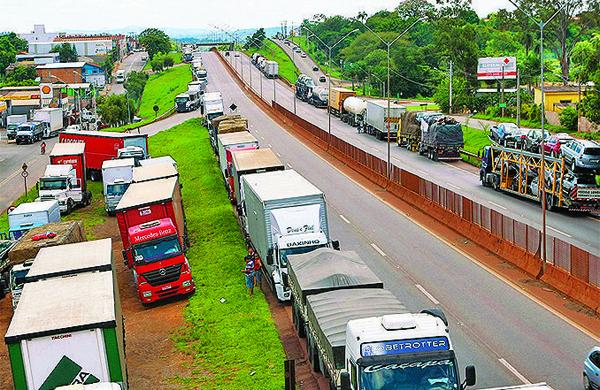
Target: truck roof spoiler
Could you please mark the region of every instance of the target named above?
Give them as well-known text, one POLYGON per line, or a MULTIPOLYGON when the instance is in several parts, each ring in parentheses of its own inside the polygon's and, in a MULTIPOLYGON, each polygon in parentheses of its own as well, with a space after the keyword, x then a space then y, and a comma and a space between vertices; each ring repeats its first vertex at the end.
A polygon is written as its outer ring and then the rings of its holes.
POLYGON ((421 313, 430 315, 438 318, 442 320, 445 325, 448 326, 449 324, 447 319, 444 313, 441 309, 437 308, 431 308, 429 309, 425 309, 421 311, 421 313))

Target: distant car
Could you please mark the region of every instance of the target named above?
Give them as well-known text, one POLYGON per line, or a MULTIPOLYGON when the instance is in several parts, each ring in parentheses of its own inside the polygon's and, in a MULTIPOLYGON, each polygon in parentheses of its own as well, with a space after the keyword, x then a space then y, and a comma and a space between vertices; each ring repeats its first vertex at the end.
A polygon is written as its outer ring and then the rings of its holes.
POLYGON ((570 164, 570 167, 573 172, 581 171, 586 170, 584 171, 600 172, 600 146, 597 142, 586 140, 573 139, 573 140, 567 142, 560 148, 566 164, 570 164))
MULTIPOLYGON (((536 153, 540 153, 540 146, 542 142, 542 131, 538 129, 532 129, 527 132, 526 137, 524 141, 524 149, 531 152, 536 153)), ((551 135, 547 132, 545 132, 545 140, 551 135)))
POLYGON ((301 55, 302 58, 306 58, 307 56, 308 55, 304 52, 302 52, 301 55))
POLYGON ((294 52, 299 53, 301 53, 301 49, 299 47, 295 47, 294 50, 294 52))
POLYGON ((490 127, 490 138, 495 142, 503 146, 510 146, 510 142, 514 143, 513 134, 519 130, 518 125, 511 123, 500 123, 500 124, 490 127))
POLYGON ((325 76, 320 76, 319 81, 320 82, 325 83, 327 80, 325 76))
POLYGON ((561 146, 574 139, 573 137, 568 134, 564 133, 561 133, 550 136, 546 142, 544 142, 543 147, 544 153, 549 154, 554 157, 559 157, 561 154, 561 146))
POLYGON ((235 52, 234 56, 236 57, 240 57, 240 53, 239 52, 235 52))
POLYGON ((315 66, 311 69, 315 72, 318 72, 319 70, 320 69, 316 66, 315 66))
POLYGON ((596 347, 589 352, 587 357, 584 363, 583 376, 583 382, 585 390, 600 389, 600 347, 596 347))
POLYGON ((139 116, 134 116, 132 120, 133 123, 138 123, 142 121, 142 118, 138 117, 139 116))

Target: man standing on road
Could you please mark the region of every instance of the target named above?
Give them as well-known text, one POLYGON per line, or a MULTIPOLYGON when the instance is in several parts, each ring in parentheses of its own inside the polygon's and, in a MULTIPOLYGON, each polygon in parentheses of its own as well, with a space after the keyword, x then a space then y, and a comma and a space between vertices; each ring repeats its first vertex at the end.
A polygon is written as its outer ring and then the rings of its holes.
POLYGON ((248 288, 249 292, 249 296, 252 297, 253 295, 255 273, 254 269, 255 265, 253 256, 249 255, 245 257, 246 263, 244 270, 241 271, 246 274, 245 275, 245 279, 246 287, 248 288))
POLYGON ((40 146, 41 151, 41 155, 45 155, 46 148, 46 144, 43 140, 40 146))

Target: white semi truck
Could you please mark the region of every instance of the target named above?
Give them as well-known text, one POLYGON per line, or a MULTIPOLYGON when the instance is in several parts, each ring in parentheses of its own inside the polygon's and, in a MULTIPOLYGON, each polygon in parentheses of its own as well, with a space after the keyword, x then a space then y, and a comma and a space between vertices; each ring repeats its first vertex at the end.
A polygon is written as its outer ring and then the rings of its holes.
POLYGON ((63 114, 62 108, 42 108, 33 111, 33 120, 42 122, 47 124, 44 128, 44 138, 48 138, 56 136, 64 129, 63 114))
POLYGON ((464 385, 461 384, 457 362, 449 334, 448 323, 442 311, 438 309, 423 310, 419 313, 410 313, 394 295, 384 289, 381 281, 355 252, 339 252, 328 249, 318 249, 312 252, 289 257, 288 267, 293 306, 292 311, 295 326, 300 337, 306 337, 308 358, 314 370, 323 374, 330 382, 330 388, 346 390, 397 389, 461 389, 475 384, 475 367, 467 367, 464 385))
POLYGON ((72 164, 61 164, 57 165, 47 165, 43 177, 41 177, 38 184, 39 188, 39 196, 38 200, 44 201, 51 200, 58 200, 61 212, 68 214, 78 205, 88 205, 91 201, 91 193, 85 190, 85 185, 82 184, 82 178, 78 176, 77 171, 72 164))
POLYGON ((209 124, 211 120, 224 114, 223 100, 222 96, 220 92, 209 92, 202 95, 202 113, 206 119, 209 124))
POLYGON ((243 202, 241 220, 248 239, 262 260, 268 280, 280 301, 288 301, 291 295, 288 284, 287 259, 289 255, 309 252, 328 245, 338 246, 338 242, 330 242, 325 194, 294 170, 286 170, 246 175, 242 176, 243 202))
POLYGON ((20 125, 28 121, 28 117, 24 114, 20 114, 18 115, 11 115, 7 116, 6 123, 6 132, 8 140, 14 140, 16 137, 17 130, 20 125))
POLYGON ((103 192, 105 201, 105 210, 110 215, 114 214, 114 210, 133 179, 133 169, 135 165, 135 160, 132 158, 128 158, 124 159, 107 160, 102 163, 103 192))

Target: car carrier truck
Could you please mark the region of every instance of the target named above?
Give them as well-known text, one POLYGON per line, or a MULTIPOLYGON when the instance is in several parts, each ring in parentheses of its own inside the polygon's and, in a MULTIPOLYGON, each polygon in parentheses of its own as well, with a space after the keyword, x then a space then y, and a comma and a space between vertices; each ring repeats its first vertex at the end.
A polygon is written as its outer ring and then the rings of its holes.
POLYGON ((241 189, 241 180, 242 176, 257 173, 261 173, 275 171, 281 171, 285 169, 284 165, 270 148, 263 148, 261 149, 249 150, 237 152, 232 155, 231 175, 229 176, 228 184, 230 196, 235 204, 241 203, 242 196, 241 189))
POLYGON ((62 131, 59 136, 59 143, 82 143, 86 144, 85 153, 86 171, 89 178, 94 181, 101 180, 102 166, 104 161, 118 158, 118 151, 129 146, 133 146, 141 148, 145 156, 148 157, 148 134, 135 134, 95 131, 62 131))
POLYGON ((267 275, 267 279, 276 293, 278 300, 285 301, 291 299, 287 278, 287 257, 292 254, 305 253, 330 244, 325 194, 294 170, 286 170, 241 176, 243 192, 242 224, 252 246, 262 260, 267 275))
POLYGON ((131 183, 133 179, 133 172, 135 164, 135 160, 132 158, 125 159, 107 160, 103 162, 102 167, 103 189, 105 208, 106 212, 110 215, 113 215, 115 208, 131 183))
POLYGON ((88 272, 67 277, 47 279, 24 285, 19 304, 11 321, 5 337, 12 373, 13 382, 15 390, 49 390, 60 386, 80 383, 117 382, 127 388, 127 373, 125 355, 125 333, 117 286, 112 272, 88 272))
POLYGON ((126 264, 132 271, 139 298, 144 305, 173 296, 191 294, 195 289, 191 271, 185 252, 188 246, 187 231, 180 186, 176 177, 155 180, 131 184, 117 206, 116 212, 119 229, 123 245, 123 254, 126 264))
MULTIPOLYGON (((290 256, 288 264, 290 288, 292 292, 292 314, 299 337, 306 337, 308 358, 314 370, 323 374, 329 380, 331 389, 356 390, 385 389, 389 388, 408 389, 432 388, 462 389, 457 362, 448 331, 448 322, 440 309, 423 310, 419 313, 410 313, 396 297, 384 289, 381 281, 355 252, 339 252, 328 249, 318 249, 309 253, 290 256)), ((475 369, 471 366, 466 369, 466 385, 475 385, 475 369)))
POLYGON ((577 174, 567 170, 564 159, 545 156, 544 169, 544 186, 541 186, 542 167, 540 154, 514 149, 497 146, 486 146, 483 151, 483 155, 480 170, 480 180, 483 186, 493 188, 498 191, 508 192, 517 196, 539 202, 544 200, 544 191, 547 210, 559 208, 575 211, 591 211, 600 210, 600 188, 596 183, 594 174, 577 174))

